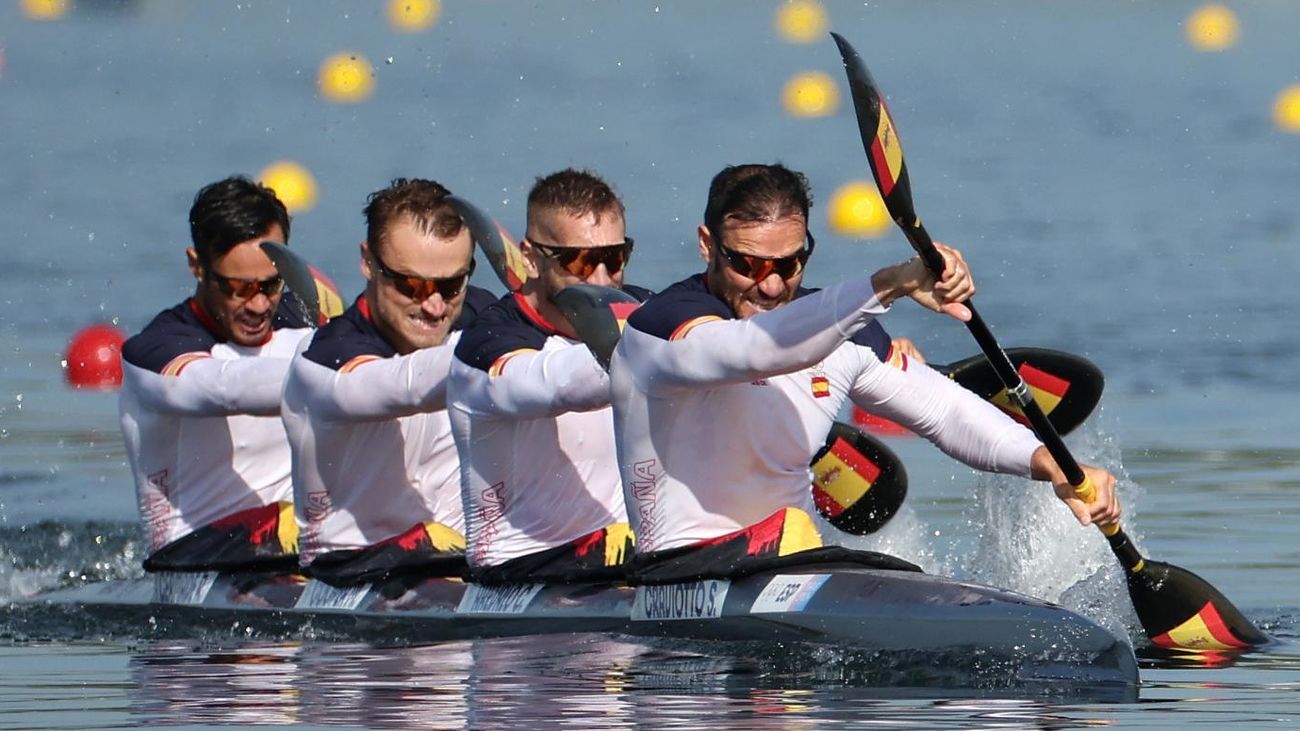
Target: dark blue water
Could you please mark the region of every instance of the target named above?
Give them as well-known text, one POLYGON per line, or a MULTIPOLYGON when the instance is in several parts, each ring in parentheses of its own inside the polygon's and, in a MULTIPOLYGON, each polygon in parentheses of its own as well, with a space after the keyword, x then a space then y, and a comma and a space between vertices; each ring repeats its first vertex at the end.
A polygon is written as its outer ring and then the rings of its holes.
MULTIPOLYGON (((918 212, 935 238, 963 247, 978 276, 980 310, 1004 344, 1056 347, 1092 358, 1108 377, 1102 412, 1070 441, 1080 456, 1122 472, 1127 526, 1147 554, 1198 571, 1281 643, 1218 668, 1147 658, 1136 704, 879 684, 829 662, 793 670, 687 647, 645 647, 607 638, 493 641, 416 647, 260 627, 157 627, 141 616, 110 627, 0 607, 0 727, 33 728, 306 723, 396 727, 618 727, 815 728, 853 723, 923 728, 1300 724, 1300 537, 1292 518, 1300 501, 1300 347, 1293 293, 1300 264, 1300 137, 1273 128, 1273 96, 1300 77, 1300 6, 1275 2, 1232 3, 1243 25, 1240 44, 1224 54, 1196 54, 1182 38, 1189 3, 1042 3, 1012 1, 830 3, 832 26, 856 44, 885 90, 905 146, 918 212)), ((628 204, 629 231, 639 242, 632 280, 658 287, 699 269, 693 239, 709 178, 724 164, 779 159, 808 173, 821 204, 844 182, 869 176, 849 107, 821 120, 792 119, 780 109, 780 86, 797 71, 841 72, 833 44, 787 45, 771 29, 776 3, 448 2, 435 29, 410 36, 391 30, 380 2, 78 2, 61 22, 34 23, 13 2, 0 7, 0 305, 0 602, 62 585, 138 574, 140 546, 111 394, 68 392, 59 363, 70 333, 97 320, 133 331, 192 287, 183 259, 189 198, 205 182, 288 158, 308 166, 321 186, 318 206, 294 219, 293 244, 354 295, 364 196, 397 175, 435 177, 518 230, 532 178, 567 165, 591 166, 613 180, 628 204), (340 49, 364 53, 376 66, 376 93, 361 105, 332 105, 315 94, 317 65, 340 49)), ((1101 538, 1069 525, 1035 485, 977 478, 924 444, 897 441, 913 480, 909 506, 872 547, 896 551, 934 571, 963 575, 1063 602, 1125 636, 1134 629, 1101 538)), ((822 286, 910 255, 898 233, 864 243, 834 236, 819 214, 809 283, 822 286)), ((901 304, 885 324, 944 363, 976 352, 964 329, 901 304)))

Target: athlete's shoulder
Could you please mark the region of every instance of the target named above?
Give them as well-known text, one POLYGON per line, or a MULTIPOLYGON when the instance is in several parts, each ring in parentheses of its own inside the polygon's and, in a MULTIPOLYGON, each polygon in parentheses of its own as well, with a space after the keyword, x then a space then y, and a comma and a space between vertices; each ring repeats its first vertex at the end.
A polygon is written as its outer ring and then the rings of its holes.
POLYGON ((454 352, 456 358, 467 365, 486 371, 503 355, 519 350, 527 349, 542 350, 549 334, 531 320, 519 305, 514 295, 508 293, 481 311, 478 316, 462 333, 454 352))
POLYGON ((470 285, 467 289, 460 315, 453 326, 453 330, 463 330, 469 327, 486 309, 494 304, 498 298, 486 289, 470 285))
POLYGON ((698 274, 674 284, 652 296, 632 313, 628 320, 628 325, 641 332, 668 340, 684 325, 704 319, 732 319, 733 315, 727 305, 708 290, 703 274, 698 274))
POLYGON ((122 347, 122 357, 128 363, 140 368, 160 373, 178 356, 189 353, 209 353, 219 341, 203 324, 188 299, 183 302, 159 313, 140 332, 126 340, 122 347))
POLYGON ((366 315, 363 297, 358 299, 343 314, 334 318, 315 332, 309 345, 303 353, 304 358, 337 371, 360 356, 372 356, 376 358, 387 358, 396 355, 396 351, 380 333, 366 315))
POLYGON ((633 284, 624 284, 621 289, 641 302, 646 301, 655 294, 652 290, 633 284))
MULTIPOLYGON (((878 320, 874 319, 857 332, 848 341, 859 346, 871 348, 879 360, 886 361, 892 344, 892 338, 883 327, 878 320)), ((815 288, 807 288, 799 287, 795 299, 820 292, 822 290, 815 288)))

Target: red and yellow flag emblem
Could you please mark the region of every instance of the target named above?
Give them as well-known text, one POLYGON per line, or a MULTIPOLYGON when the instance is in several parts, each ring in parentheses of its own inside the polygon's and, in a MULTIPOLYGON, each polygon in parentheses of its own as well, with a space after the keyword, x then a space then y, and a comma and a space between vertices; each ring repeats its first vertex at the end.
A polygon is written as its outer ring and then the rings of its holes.
POLYGON ((903 163, 903 151, 885 102, 880 100, 880 117, 875 139, 872 141, 870 152, 874 169, 877 173, 882 195, 886 198, 892 191, 902 173, 903 163))
POLYGON ((813 465, 813 497, 818 510, 829 517, 834 518, 857 503, 870 489, 880 474, 880 468, 868 458, 843 439, 837 438, 827 453, 813 465))
MULTIPOLYGON (((1059 404, 1066 394, 1070 386, 1070 382, 1034 367, 1024 362, 1017 370, 1029 388, 1033 397, 1045 415, 1051 413, 1059 404)), ((1022 424, 1028 423, 1019 406, 1012 402, 1005 389, 989 400, 1022 424)))
POLYGON ((831 394, 830 386, 828 378, 824 376, 811 376, 811 392, 814 397, 819 398, 829 397, 831 394))

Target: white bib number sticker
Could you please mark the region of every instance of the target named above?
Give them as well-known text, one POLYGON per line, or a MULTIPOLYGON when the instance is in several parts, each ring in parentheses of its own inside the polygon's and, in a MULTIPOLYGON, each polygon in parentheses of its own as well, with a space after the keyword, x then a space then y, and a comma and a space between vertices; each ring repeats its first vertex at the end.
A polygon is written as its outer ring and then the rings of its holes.
POLYGON ((771 579, 753 603, 750 610, 750 614, 767 613, 792 612, 802 611, 820 588, 830 578, 829 574, 817 574, 813 575, 777 575, 771 579))
POLYGON ((631 618, 635 621, 650 621, 708 619, 721 617, 730 582, 725 580, 706 580, 687 583, 637 587, 631 618))
POLYGON ((544 584, 519 584, 496 586, 484 586, 472 584, 466 588, 456 612, 460 614, 520 614, 525 611, 532 600, 543 588, 544 584))

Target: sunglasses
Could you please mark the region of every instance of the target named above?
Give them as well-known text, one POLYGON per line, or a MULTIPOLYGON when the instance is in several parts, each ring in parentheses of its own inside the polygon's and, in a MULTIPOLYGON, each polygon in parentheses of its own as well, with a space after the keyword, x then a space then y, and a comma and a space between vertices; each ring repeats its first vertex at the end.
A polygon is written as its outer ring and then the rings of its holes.
POLYGON ((236 298, 242 300, 249 300, 260 294, 270 298, 276 296, 282 291, 284 284, 283 278, 278 275, 262 280, 225 277, 209 270, 205 270, 205 278, 216 283, 220 291, 228 298, 236 298))
POLYGON ((468 269, 464 273, 442 278, 427 278, 395 271, 385 265, 374 248, 370 248, 369 252, 381 275, 390 280, 397 291, 404 296, 416 302, 422 302, 430 297, 436 292, 447 302, 462 293, 475 268, 476 261, 471 258, 468 269))
POLYGON ((741 275, 757 282, 764 280, 774 272, 783 279, 789 279, 801 273, 807 261, 814 251, 816 241, 810 231, 806 232, 807 246, 791 255, 780 257, 763 257, 737 252, 723 245, 717 236, 713 240, 717 249, 727 260, 732 268, 741 275))
POLYGON ((626 264, 632 253, 634 241, 631 237, 626 237, 623 242, 615 244, 586 247, 543 244, 533 240, 528 240, 536 249, 546 257, 551 259, 571 275, 584 279, 590 276, 598 266, 603 264, 610 275, 617 274, 626 264))

